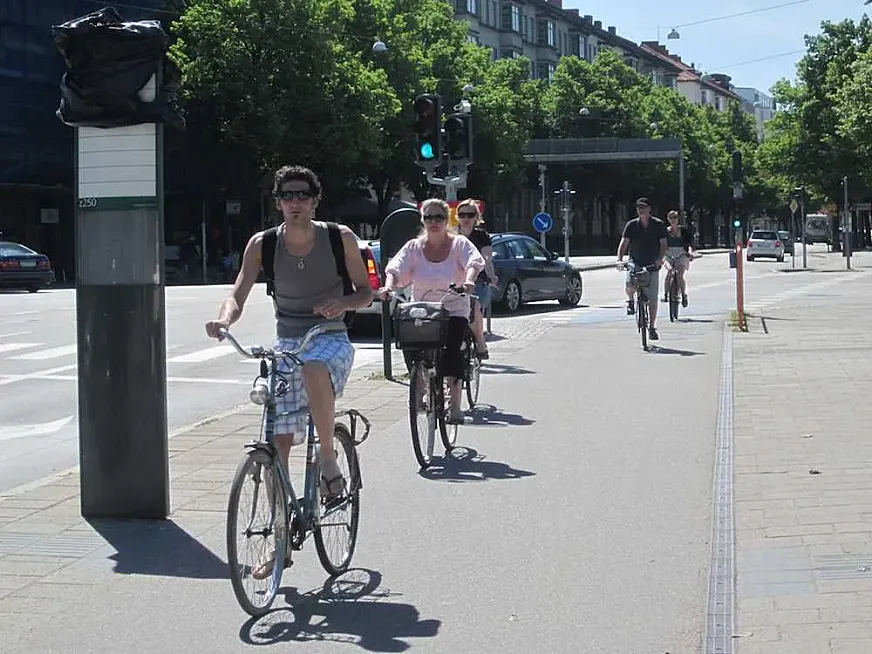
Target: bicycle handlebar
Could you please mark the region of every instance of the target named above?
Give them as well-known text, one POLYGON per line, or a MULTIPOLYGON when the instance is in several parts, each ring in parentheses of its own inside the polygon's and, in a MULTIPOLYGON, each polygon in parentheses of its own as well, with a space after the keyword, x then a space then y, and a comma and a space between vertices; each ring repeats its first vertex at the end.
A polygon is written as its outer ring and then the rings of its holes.
POLYGON ((342 330, 338 327, 332 327, 325 323, 318 323, 307 331, 298 347, 292 351, 276 351, 258 346, 252 346, 248 348, 243 347, 228 329, 220 328, 218 334, 227 339, 238 353, 247 358, 265 358, 277 354, 285 356, 298 361, 298 357, 301 352, 305 350, 312 338, 325 332, 342 330))

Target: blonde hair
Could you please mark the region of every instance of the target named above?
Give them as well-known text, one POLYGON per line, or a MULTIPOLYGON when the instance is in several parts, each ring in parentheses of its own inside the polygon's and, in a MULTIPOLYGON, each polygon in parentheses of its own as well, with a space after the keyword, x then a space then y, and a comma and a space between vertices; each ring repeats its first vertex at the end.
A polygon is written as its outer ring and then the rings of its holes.
POLYGON ((430 198, 422 202, 420 210, 421 218, 421 230, 418 236, 420 238, 426 235, 427 231, 424 225, 423 217, 426 213, 428 208, 435 206, 439 207, 447 224, 450 214, 450 206, 446 201, 440 198, 430 198))
POLYGON ((667 214, 667 220, 673 217, 679 218, 679 222, 681 217, 680 213, 676 210, 670 210, 667 214))

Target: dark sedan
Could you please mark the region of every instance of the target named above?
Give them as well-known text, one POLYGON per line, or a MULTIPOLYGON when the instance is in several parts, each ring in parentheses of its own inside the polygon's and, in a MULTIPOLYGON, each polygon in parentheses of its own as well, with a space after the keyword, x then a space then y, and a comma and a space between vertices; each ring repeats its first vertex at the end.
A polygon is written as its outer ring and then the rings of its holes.
POLYGON ((535 239, 520 233, 501 233, 492 235, 493 256, 495 271, 498 277, 498 286, 493 289, 493 301, 502 309, 512 314, 525 302, 544 300, 558 300, 562 306, 577 306, 581 299, 583 288, 581 273, 577 268, 560 260, 557 255, 546 250, 535 239))
POLYGON ((8 288, 25 289, 33 294, 53 281, 53 273, 49 258, 18 243, 5 241, 0 241, 0 287, 8 288))

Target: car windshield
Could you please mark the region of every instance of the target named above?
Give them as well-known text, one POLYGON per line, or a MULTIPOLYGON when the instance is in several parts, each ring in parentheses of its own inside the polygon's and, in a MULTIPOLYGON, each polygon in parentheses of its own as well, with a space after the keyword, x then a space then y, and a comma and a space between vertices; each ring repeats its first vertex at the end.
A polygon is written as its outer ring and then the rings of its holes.
POLYGON ((778 235, 782 240, 785 240, 789 238, 789 233, 786 231, 780 231, 779 230, 778 235))
POLYGON ((778 235, 773 231, 754 231, 751 236, 752 239, 763 240, 778 240, 778 235))
POLYGON ((17 243, 7 242, 0 242, 0 256, 6 256, 8 257, 13 256, 32 255, 37 253, 24 246, 17 243))

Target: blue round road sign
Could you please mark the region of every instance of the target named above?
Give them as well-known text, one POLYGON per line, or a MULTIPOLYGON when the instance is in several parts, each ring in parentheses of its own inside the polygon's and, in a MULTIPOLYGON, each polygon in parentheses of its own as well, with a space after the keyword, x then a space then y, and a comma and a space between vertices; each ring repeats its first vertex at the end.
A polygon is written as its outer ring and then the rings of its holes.
POLYGON ((547 213, 542 212, 535 215, 533 219, 533 225, 537 232, 542 233, 547 233, 552 229, 553 223, 552 217, 547 213))

